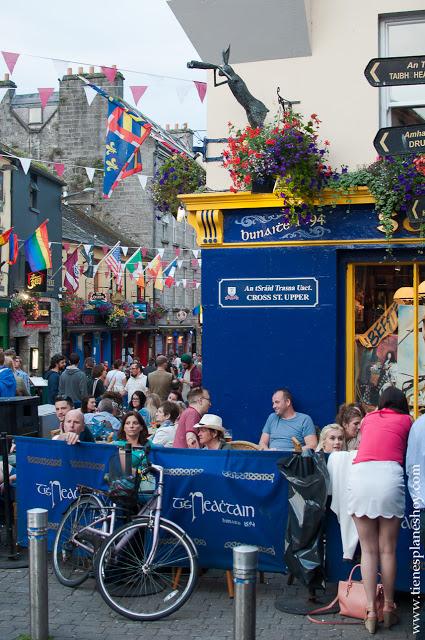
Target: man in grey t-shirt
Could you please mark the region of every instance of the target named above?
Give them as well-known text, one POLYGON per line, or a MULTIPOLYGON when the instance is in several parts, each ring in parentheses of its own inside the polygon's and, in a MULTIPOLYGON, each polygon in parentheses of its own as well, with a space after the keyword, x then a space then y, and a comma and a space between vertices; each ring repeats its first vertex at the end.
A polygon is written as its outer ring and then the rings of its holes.
POLYGON ((301 443, 304 449, 315 449, 318 443, 314 425, 310 416, 295 411, 292 402, 292 398, 291 394, 288 390, 283 388, 275 391, 272 397, 272 404, 274 412, 269 415, 263 429, 259 444, 261 450, 273 449, 284 450, 291 450, 295 447, 290 438, 294 437, 301 443))

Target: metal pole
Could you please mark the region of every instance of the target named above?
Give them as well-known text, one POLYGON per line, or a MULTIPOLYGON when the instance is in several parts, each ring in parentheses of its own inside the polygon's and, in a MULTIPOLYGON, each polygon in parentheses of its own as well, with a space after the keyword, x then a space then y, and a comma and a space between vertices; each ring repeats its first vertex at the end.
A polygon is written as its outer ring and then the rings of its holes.
POLYGON ((3 473, 4 493, 4 512, 7 541, 7 545, 9 549, 9 559, 16 557, 16 551, 14 539, 13 526, 12 504, 10 486, 9 471, 8 448, 8 435, 6 432, 2 432, 0 437, 3 473))
POLYGON ((125 448, 125 474, 127 475, 131 475, 132 473, 132 446, 130 443, 126 443, 125 448))
POLYGON ((258 547, 247 545, 241 545, 233 549, 233 571, 235 588, 234 607, 234 640, 255 640, 256 632, 256 577, 258 557, 258 547))
POLYGON ((29 576, 30 598, 30 635, 32 640, 48 640, 48 575, 47 552, 47 539, 48 513, 47 509, 35 508, 27 511, 27 524, 29 548, 29 576))

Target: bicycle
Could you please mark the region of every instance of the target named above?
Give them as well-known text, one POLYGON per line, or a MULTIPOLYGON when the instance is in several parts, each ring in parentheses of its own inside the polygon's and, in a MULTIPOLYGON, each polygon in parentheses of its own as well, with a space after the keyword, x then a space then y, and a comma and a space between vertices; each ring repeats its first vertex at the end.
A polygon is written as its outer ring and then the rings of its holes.
POLYGON ((148 621, 158 620, 170 615, 182 606, 189 598, 195 586, 198 572, 197 552, 194 543, 182 528, 161 516, 164 470, 160 465, 149 464, 136 472, 134 486, 122 492, 122 501, 110 503, 110 493, 79 486, 81 494, 65 513, 57 532, 53 552, 53 568, 60 582, 66 586, 78 586, 94 571, 97 587, 106 603, 120 614, 133 620, 148 621), (135 516, 129 517, 129 521, 114 531, 120 512, 120 502, 127 506, 137 497, 141 476, 153 473, 158 476, 156 487, 147 503, 143 505, 135 516))

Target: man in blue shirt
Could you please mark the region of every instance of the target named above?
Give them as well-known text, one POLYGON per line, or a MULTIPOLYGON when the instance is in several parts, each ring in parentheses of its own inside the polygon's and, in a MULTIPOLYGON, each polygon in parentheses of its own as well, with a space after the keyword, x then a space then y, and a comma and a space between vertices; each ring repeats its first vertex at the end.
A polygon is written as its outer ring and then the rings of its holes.
POLYGON ((293 450, 294 445, 291 439, 293 436, 300 442, 304 449, 315 449, 318 443, 316 434, 316 430, 310 416, 295 411, 293 406, 291 393, 287 389, 283 388, 275 391, 272 397, 272 404, 274 412, 270 414, 263 429, 259 444, 261 450, 273 449, 282 450, 293 450))

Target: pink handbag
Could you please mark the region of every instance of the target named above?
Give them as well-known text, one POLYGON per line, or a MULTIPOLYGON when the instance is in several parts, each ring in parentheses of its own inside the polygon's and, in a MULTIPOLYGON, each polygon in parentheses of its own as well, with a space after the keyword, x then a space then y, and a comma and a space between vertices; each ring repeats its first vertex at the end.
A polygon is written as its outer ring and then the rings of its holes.
MULTIPOLYGON (((365 590, 362 581, 356 581, 352 579, 353 572, 361 566, 356 564, 351 571, 347 581, 339 581, 337 595, 333 601, 324 607, 310 611, 307 618, 312 622, 320 624, 361 624, 361 622, 341 621, 330 621, 318 620, 311 617, 312 614, 325 613, 330 611, 338 602, 340 609, 340 615, 352 618, 356 618, 362 621, 366 618, 367 603, 365 590)), ((378 621, 382 622, 383 618, 384 593, 383 586, 380 582, 377 586, 376 597, 376 609, 378 621)))

